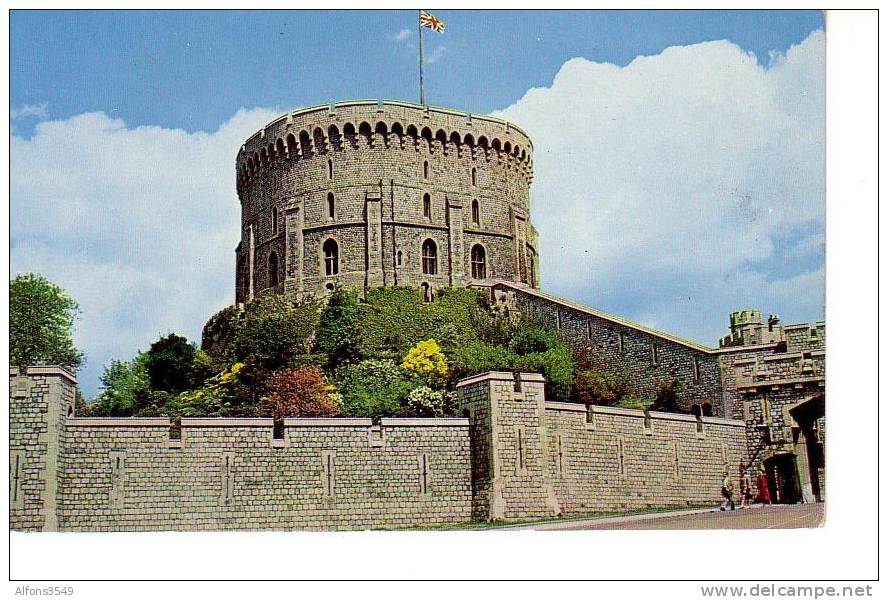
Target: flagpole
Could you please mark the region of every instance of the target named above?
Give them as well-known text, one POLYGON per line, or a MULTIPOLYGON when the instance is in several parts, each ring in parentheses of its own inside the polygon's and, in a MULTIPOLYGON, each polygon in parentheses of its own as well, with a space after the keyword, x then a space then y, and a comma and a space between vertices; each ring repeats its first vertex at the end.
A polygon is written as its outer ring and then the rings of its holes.
MULTIPOLYGON (((418 17, 419 35, 419 77, 420 99, 420 104, 425 106, 423 83, 423 36, 421 20, 418 17)), ((421 9, 417 12, 421 15, 421 9)))

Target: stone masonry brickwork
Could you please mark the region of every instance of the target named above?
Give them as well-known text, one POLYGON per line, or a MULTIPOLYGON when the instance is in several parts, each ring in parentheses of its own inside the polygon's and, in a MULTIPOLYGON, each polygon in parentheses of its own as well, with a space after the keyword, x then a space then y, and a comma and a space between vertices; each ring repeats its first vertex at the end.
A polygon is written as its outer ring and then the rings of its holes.
POLYGON ((530 221, 529 188, 532 177, 532 143, 523 131, 508 122, 468 113, 398 102, 356 101, 309 108, 283 115, 246 140, 236 159, 237 187, 242 209, 242 237, 236 251, 236 302, 243 302, 260 294, 281 293, 296 297, 306 293, 323 295, 336 286, 359 290, 366 286, 463 286, 496 278, 538 285, 537 234, 530 221), (435 245, 434 268, 425 268, 422 246, 430 239, 435 245), (337 254, 335 267, 324 245, 335 243, 337 254))
POLYGON ((70 374, 58 367, 31 368, 27 374, 11 369, 10 440, 10 527, 15 530, 99 531, 361 529, 421 527, 493 519, 511 520, 665 505, 716 503, 723 468, 744 459, 743 422, 633 411, 582 407, 545 401, 543 378, 538 374, 487 373, 461 381, 457 387, 466 418, 381 419, 379 426, 366 419, 284 419, 284 437, 275 439, 272 419, 183 418, 178 437, 167 418, 81 418, 71 414, 76 383, 70 374))
POLYGON ((514 308, 558 332, 570 345, 580 365, 589 365, 603 372, 625 376, 629 381, 632 395, 648 400, 653 400, 661 383, 678 378, 682 384, 680 398, 689 408, 697 404, 703 412, 716 416, 725 416, 721 400, 720 367, 718 357, 707 347, 660 332, 612 315, 586 307, 525 287, 506 282, 493 282, 491 289, 495 305, 514 308))
POLYGON ((468 411, 473 433, 472 463, 475 482, 473 514, 478 518, 523 519, 586 514, 593 512, 666 506, 714 504, 720 501, 720 485, 726 469, 736 480, 738 465, 747 457, 743 421, 590 406, 545 401, 543 379, 540 375, 493 372, 462 380, 458 387, 461 401, 468 411))

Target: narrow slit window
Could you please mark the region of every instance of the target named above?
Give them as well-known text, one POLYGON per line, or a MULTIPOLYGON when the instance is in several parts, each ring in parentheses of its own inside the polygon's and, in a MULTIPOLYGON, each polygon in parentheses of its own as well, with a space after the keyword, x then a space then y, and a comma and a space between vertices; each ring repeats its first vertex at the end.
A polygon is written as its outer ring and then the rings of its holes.
POLYGON ((425 495, 429 493, 429 459, 427 453, 422 453, 419 457, 418 465, 419 471, 420 494, 425 495))
POLYGON ((678 440, 673 440, 673 478, 675 482, 680 481, 681 474, 680 469, 680 448, 678 440))
POLYGON ((272 207, 271 216, 271 226, 272 236, 276 236, 278 233, 278 224, 279 218, 278 211, 277 207, 272 207))
POLYGON ((524 445, 525 443, 523 427, 516 427, 516 462, 517 470, 520 472, 525 470, 525 450, 524 445))
POLYGON ((335 197, 333 193, 329 192, 327 196, 327 219, 335 219, 336 209, 335 197))
POLYGON ((110 502, 112 506, 118 507, 123 505, 125 493, 125 454, 122 452, 111 452, 109 456, 111 464, 111 479, 110 502))
POLYGON ((423 176, 426 181, 429 177, 429 165, 428 161, 424 161, 423 168, 423 176))
POLYGON ((694 381, 699 382, 701 378, 699 358, 693 358, 693 375, 694 381))
POLYGON ((221 483, 222 487, 221 493, 223 502, 228 503, 233 497, 234 483, 232 469, 233 468, 234 456, 232 453, 224 453, 222 457, 222 462, 221 466, 222 470, 222 479, 221 483))
POLYGON ((471 185, 476 187, 477 183, 476 172, 476 168, 473 167, 471 170, 471 185))
POLYGON ((471 207, 471 215, 472 223, 476 225, 480 225, 480 209, 478 200, 473 200, 471 207))
POLYGON ((24 466, 25 454, 23 450, 13 450, 10 454, 10 475, 9 484, 10 502, 13 509, 20 509, 24 507, 24 466))
POLYGON ((272 251, 269 256, 268 261, 269 287, 276 287, 279 282, 279 272, 278 257, 276 252, 272 251))
POLYGON ((626 349, 626 338, 625 333, 619 331, 618 336, 618 350, 620 354, 625 353, 626 349))
POLYGON ((651 363, 655 366, 659 364, 659 344, 656 342, 651 342, 651 363))
POLYGON ((622 439, 618 439, 617 449, 618 453, 618 471, 620 476, 626 476, 625 459, 624 448, 624 444, 622 439))
POLYGON ((423 197, 423 215, 425 219, 431 219, 432 210, 431 205, 431 200, 430 196, 427 192, 423 197))
POLYGON ((331 498, 335 492, 335 454, 331 451, 324 451, 321 453, 322 467, 322 483, 324 495, 331 498))
POLYGON ((557 471, 559 476, 563 477, 565 473, 564 464, 564 452, 562 436, 559 434, 555 436, 555 441, 557 460, 557 471))
POLYGON ((332 160, 328 159, 327 164, 328 173, 327 171, 328 180, 332 180, 333 178, 333 165, 332 160))

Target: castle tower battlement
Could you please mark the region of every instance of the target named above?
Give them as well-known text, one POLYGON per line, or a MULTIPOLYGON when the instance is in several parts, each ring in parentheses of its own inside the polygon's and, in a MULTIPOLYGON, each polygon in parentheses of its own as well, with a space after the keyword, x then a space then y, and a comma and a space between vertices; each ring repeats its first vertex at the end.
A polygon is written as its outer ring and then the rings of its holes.
POLYGON ((532 178, 532 141, 519 127, 498 119, 451 110, 399 102, 355 101, 309 108, 285 114, 246 140, 236 159, 237 189, 242 209, 242 236, 236 251, 236 299, 239 303, 262 294, 322 295, 337 287, 360 290, 367 286, 416 286, 431 291, 444 286, 464 286, 499 279, 539 287, 538 236, 530 221, 529 189, 532 178))

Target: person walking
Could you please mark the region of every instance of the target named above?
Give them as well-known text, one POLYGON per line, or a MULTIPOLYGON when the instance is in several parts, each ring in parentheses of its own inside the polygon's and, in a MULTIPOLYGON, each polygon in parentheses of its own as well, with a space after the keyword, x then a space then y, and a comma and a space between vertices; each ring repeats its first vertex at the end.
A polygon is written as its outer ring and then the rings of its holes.
POLYGON ((720 507, 720 511, 725 511, 728 505, 730 505, 731 510, 735 510, 735 504, 733 497, 734 485, 729 475, 728 471, 725 471, 722 486, 721 493, 724 499, 720 507))
POLYGON ((740 508, 748 507, 751 503, 752 498, 751 485, 751 479, 747 470, 743 465, 740 465, 740 476, 739 480, 740 484, 740 508))
POLYGON ((764 465, 760 465, 759 472, 757 479, 757 489, 758 491, 756 501, 765 504, 772 504, 768 482, 767 474, 764 465))

